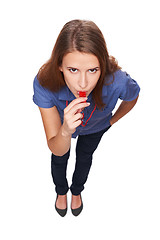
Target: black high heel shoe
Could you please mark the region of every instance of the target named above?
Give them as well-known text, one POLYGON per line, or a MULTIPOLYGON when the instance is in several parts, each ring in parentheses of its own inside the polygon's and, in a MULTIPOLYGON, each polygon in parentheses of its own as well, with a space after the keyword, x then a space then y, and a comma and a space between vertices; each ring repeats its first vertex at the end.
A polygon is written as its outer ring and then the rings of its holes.
POLYGON ((64 217, 65 216, 67 212, 67 208, 65 209, 60 209, 56 207, 57 197, 58 199, 58 193, 56 199, 55 204, 55 208, 58 213, 61 217, 64 217))
POLYGON ((81 195, 80 193, 81 202, 81 206, 79 208, 73 209, 71 208, 72 213, 74 216, 78 216, 81 212, 83 208, 83 204, 81 195))

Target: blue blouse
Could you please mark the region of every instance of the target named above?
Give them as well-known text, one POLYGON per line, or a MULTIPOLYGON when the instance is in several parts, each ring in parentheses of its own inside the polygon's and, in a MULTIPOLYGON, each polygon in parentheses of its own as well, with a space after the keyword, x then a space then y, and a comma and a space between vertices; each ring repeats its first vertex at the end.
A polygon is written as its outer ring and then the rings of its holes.
MULTIPOLYGON (((114 74, 114 81, 109 85, 104 85, 102 91, 102 97, 103 101, 106 105, 101 112, 95 105, 92 99, 92 92, 88 97, 87 102, 90 102, 90 106, 84 109, 83 113, 84 113, 83 125, 80 125, 72 135, 72 138, 76 138, 79 135, 84 135, 98 132, 110 126, 110 120, 112 117, 112 111, 115 107, 118 100, 119 99, 126 101, 131 101, 137 98, 138 94, 139 94, 140 88, 136 81, 130 77, 128 73, 121 70, 117 70, 114 74)), ((33 100, 35 104, 42 108, 51 108, 54 106, 56 106, 61 118, 61 123, 63 123, 64 110, 69 103, 75 99, 75 97, 72 93, 67 86, 63 87, 59 92, 53 92, 41 86, 36 76, 33 83, 34 91, 33 100)), ((112 74, 106 77, 106 82, 112 82, 113 78, 112 74)))

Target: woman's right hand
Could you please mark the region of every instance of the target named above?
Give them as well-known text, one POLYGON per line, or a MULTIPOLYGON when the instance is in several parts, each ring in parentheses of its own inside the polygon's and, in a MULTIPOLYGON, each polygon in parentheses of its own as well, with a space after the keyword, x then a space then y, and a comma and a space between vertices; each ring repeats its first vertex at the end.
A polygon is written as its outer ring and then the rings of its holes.
POLYGON ((64 119, 62 127, 62 133, 64 136, 68 136, 73 134, 76 130, 76 129, 82 122, 82 120, 81 120, 83 116, 81 112, 83 108, 87 107, 91 104, 89 102, 85 102, 87 99, 87 97, 79 97, 81 98, 74 99, 64 110, 64 119))

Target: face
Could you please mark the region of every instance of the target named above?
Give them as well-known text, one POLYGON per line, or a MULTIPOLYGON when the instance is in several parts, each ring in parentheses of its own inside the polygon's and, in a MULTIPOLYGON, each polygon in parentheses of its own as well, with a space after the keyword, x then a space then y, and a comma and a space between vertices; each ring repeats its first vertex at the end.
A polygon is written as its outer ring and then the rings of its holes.
POLYGON ((95 87, 99 79, 101 71, 100 68, 99 60, 98 59, 95 55, 87 53, 83 53, 76 51, 74 51, 74 52, 66 54, 63 58, 62 64, 59 69, 63 72, 65 82, 68 87, 77 99, 79 97, 78 92, 81 91, 85 91, 87 96, 88 96, 95 87))

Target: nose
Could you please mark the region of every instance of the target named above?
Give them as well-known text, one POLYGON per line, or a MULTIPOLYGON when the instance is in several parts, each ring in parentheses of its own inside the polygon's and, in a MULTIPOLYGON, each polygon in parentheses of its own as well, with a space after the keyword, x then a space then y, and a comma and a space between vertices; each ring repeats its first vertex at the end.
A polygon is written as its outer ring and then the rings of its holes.
POLYGON ((87 86, 87 81, 86 74, 85 73, 81 73, 79 80, 79 85, 81 89, 85 89, 87 86))

